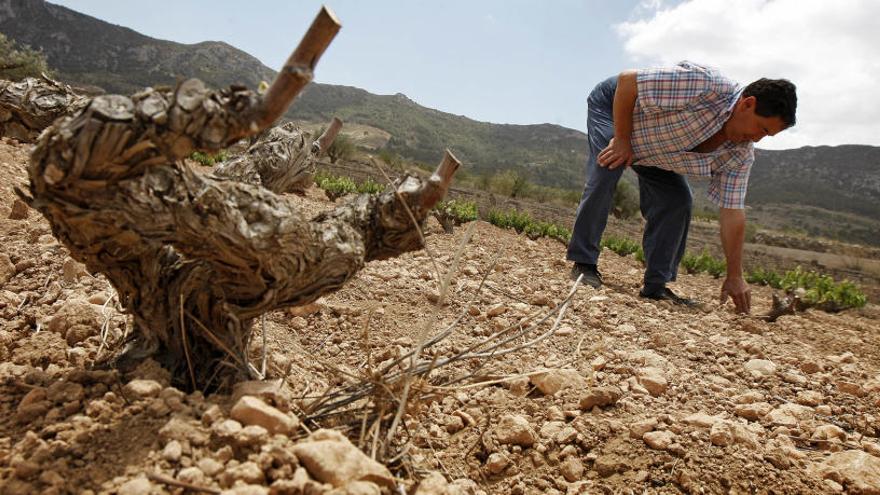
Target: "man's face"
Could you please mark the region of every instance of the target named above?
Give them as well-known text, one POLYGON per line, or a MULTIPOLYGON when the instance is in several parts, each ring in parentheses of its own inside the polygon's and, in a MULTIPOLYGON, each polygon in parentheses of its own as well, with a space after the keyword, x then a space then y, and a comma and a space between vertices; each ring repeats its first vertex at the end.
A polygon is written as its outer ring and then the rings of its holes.
POLYGON ((737 102, 728 120, 724 125, 725 134, 728 141, 736 143, 752 142, 757 143, 766 136, 772 136, 787 128, 780 117, 764 117, 755 113, 756 101, 755 96, 749 96, 741 99, 737 102))

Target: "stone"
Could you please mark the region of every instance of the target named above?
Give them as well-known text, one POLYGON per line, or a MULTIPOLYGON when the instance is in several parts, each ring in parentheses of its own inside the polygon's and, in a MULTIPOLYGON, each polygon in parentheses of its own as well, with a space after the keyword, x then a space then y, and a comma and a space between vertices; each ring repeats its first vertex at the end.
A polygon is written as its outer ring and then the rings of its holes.
POLYGON ((865 390, 858 384, 850 382, 844 381, 839 381, 837 384, 837 389, 842 393, 852 395, 858 397, 862 397, 866 395, 865 390))
POLYGON ((652 396, 656 397, 662 395, 668 389, 668 383, 661 369, 650 367, 639 369, 638 376, 638 383, 645 388, 652 396))
POLYGON ((583 396, 579 399, 579 407, 583 410, 590 410, 594 407, 602 407, 615 404, 620 398, 622 394, 619 388, 612 386, 605 386, 601 387, 593 387, 583 396))
POLYGON ((446 495, 447 491, 448 483, 445 478, 440 472, 432 471, 425 476, 419 483, 413 495, 446 495))
POLYGON ((771 361, 760 359, 753 359, 744 364, 745 369, 754 375, 764 377, 772 375, 776 372, 777 365, 771 361))
POLYGON ((811 408, 792 403, 786 403, 779 406, 766 415, 765 418, 768 422, 774 425, 792 427, 798 426, 799 422, 810 418, 813 413, 811 408))
POLYGON ((166 445, 161 454, 162 458, 171 462, 175 462, 179 461, 182 455, 182 447, 179 441, 175 440, 170 440, 166 445))
POLYGON ((844 486, 849 493, 856 493, 866 495, 880 495, 880 459, 864 452, 859 450, 848 450, 832 454, 827 458, 820 469, 823 478, 828 478, 844 486))
POLYGON ((530 380, 543 394, 552 396, 561 390, 568 388, 572 388, 577 389, 586 388, 587 384, 586 380, 575 370, 571 369, 549 369, 542 373, 531 375, 530 380))
POLYGON ((641 439, 645 433, 649 432, 655 429, 659 421, 655 418, 650 418, 635 423, 630 426, 629 433, 631 438, 637 439, 641 439))
POLYGON ((752 421, 756 421, 768 414, 772 410, 772 406, 769 403, 763 402, 738 405, 735 409, 735 413, 736 415, 752 421))
POLYGON ((265 443, 269 437, 268 431, 263 427, 259 425, 246 425, 235 436, 235 442, 241 446, 253 446, 265 443))
POLYGON ((584 476, 585 468, 581 460, 576 456, 572 455, 567 457, 560 465, 560 472, 568 483, 571 483, 579 480, 584 476))
POLYGON ((509 307, 503 304, 498 304, 489 308, 486 313, 488 317, 492 318, 498 316, 507 312, 509 307))
POLYGON ((231 485, 236 481, 241 481, 247 484, 262 484, 265 480, 264 473, 256 463, 252 461, 248 461, 231 467, 227 467, 222 476, 227 485, 231 485))
POLYGON ((29 209, 28 205, 19 199, 15 198, 13 202, 10 213, 8 218, 14 220, 22 220, 27 218, 28 216, 29 209))
POLYGON ((354 481, 344 486, 344 493, 347 495, 381 495, 381 489, 374 483, 366 481, 354 481))
POLYGON ((118 495, 150 495, 153 489, 153 485, 146 477, 139 477, 127 481, 120 486, 118 490, 118 495))
POLYGON ((233 439, 243 428, 240 422, 232 419, 226 419, 214 423, 211 427, 212 433, 222 439, 233 439))
POLYGON ((733 434, 734 442, 736 443, 752 449, 756 449, 760 446, 757 435, 750 430, 745 426, 741 424, 733 422, 726 422, 730 427, 733 434))
POLYGON ((537 306, 549 306, 551 302, 550 298, 544 294, 533 294, 529 299, 529 304, 537 306))
POLYGON ((205 481, 205 473, 202 472, 202 470, 195 466, 192 466, 181 469, 177 475, 177 479, 184 482, 197 485, 202 485, 205 481))
POLYGON ((4 253, 0 253, 0 287, 7 283, 12 277, 16 275, 16 271, 15 267, 10 258, 8 254, 4 253))
POLYGON ((800 363, 800 370, 807 374, 813 374, 823 370, 823 368, 821 364, 816 361, 812 360, 806 360, 800 363))
POLYGON ((737 404, 751 404, 759 402, 764 402, 764 395, 759 392, 755 391, 750 391, 733 397, 733 401, 737 404))
POLYGON ((48 330, 61 335, 66 339, 69 345, 73 346, 88 337, 99 334, 103 317, 100 312, 100 308, 87 302, 85 299, 72 298, 63 302, 55 314, 50 318, 47 326, 48 330))
POLYGON ((559 336, 566 336, 571 335, 575 333, 575 329, 572 326, 568 325, 562 325, 556 330, 555 334, 559 336))
POLYGON ((161 384, 153 380, 136 379, 130 381, 124 386, 123 390, 127 398, 132 399, 140 399, 142 400, 150 398, 158 397, 163 388, 161 384))
POLYGON ((505 414, 500 419, 498 423, 494 428, 494 432, 497 439, 501 444, 507 444, 518 445, 524 447, 531 447, 537 440, 536 435, 526 418, 522 416, 509 414, 505 414))
POLYGON ((68 381, 58 381, 51 384, 46 390, 46 395, 47 399, 57 404, 78 401, 82 400, 85 395, 85 390, 81 384, 68 381))
POLYGON ((187 440, 193 445, 199 446, 207 444, 209 439, 208 435, 201 430, 196 422, 179 417, 172 417, 159 431, 160 437, 166 440, 187 440))
POLYGON ((196 465, 205 475, 213 477, 218 473, 223 470, 224 465, 214 459, 210 457, 203 457, 196 462, 196 465))
POLYGON ((62 267, 62 279, 66 285, 75 284, 80 278, 89 275, 84 265, 71 258, 67 258, 62 267))
POLYGON ((734 443, 734 438, 732 429, 729 423, 722 421, 718 421, 713 423, 710 429, 710 440, 713 445, 720 446, 726 446, 734 443))
POLYGON ((653 431, 643 434, 642 440, 651 448, 657 450, 665 450, 672 445, 674 437, 673 433, 666 431, 653 431))
POLYGON ((506 455, 499 453, 491 453, 486 462, 486 468, 490 474, 498 474, 504 471, 510 463, 509 459, 506 455))
POLYGON ((245 485, 237 485, 227 490, 221 492, 222 495, 269 495, 270 491, 268 488, 258 485, 247 484, 245 485))
POLYGON ((715 424, 721 420, 720 418, 715 416, 711 416, 701 411, 701 412, 696 413, 688 416, 683 419, 684 422, 692 426, 695 426, 703 428, 711 428, 715 424))
POLYGON ((846 441, 846 432, 838 426, 830 424, 822 425, 816 428, 811 436, 810 440, 819 443, 819 448, 827 448, 830 442, 836 440, 842 442, 846 441))
POLYGON ((628 470, 628 461, 627 459, 616 454, 608 454, 604 455, 601 455, 595 459, 593 467, 601 477, 607 477, 628 470))
POLYGON ((394 478, 386 467, 367 456, 353 445, 345 436, 335 430, 321 429, 314 432, 305 440, 300 442, 293 446, 293 450, 299 461, 307 470, 311 477, 323 483, 328 483, 336 487, 342 487, 352 481, 368 481, 392 490, 395 486, 394 478))
POLYGON ((264 401, 256 397, 250 396, 242 396, 230 411, 230 417, 238 421, 244 425, 257 425, 262 427, 272 434, 282 434, 286 435, 296 430, 299 425, 298 420, 265 403, 264 401))
POLYGON ((796 402, 802 405, 811 407, 815 407, 822 403, 824 399, 823 394, 817 391, 806 390, 798 392, 796 398, 796 402))

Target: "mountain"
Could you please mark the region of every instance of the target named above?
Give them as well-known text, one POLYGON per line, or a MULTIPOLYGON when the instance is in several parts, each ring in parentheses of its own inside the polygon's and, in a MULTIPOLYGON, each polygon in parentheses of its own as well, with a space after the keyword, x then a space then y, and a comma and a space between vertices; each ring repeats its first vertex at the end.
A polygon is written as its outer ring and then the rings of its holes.
MULTIPOLYGON (((391 134, 387 147, 408 158, 429 163, 436 161, 446 146, 452 149, 472 172, 489 173, 515 168, 538 184, 571 189, 582 188, 586 138, 582 132, 550 124, 530 125, 493 124, 420 106, 404 95, 376 95, 359 88, 315 83, 308 86, 287 114, 289 118, 325 122, 336 115, 345 121, 377 127, 391 134)), ((0 0, 0 31, 18 42, 44 51, 50 65, 64 82, 98 86, 110 92, 132 93, 147 85, 172 84, 180 78, 197 77, 216 88, 235 83, 255 87, 262 81, 271 81, 276 73, 255 58, 227 44, 211 41, 189 45, 151 38, 124 27, 118 26, 39 0, 0 0)), ((853 221, 842 214, 856 215, 870 225, 880 224, 880 148, 874 146, 809 147, 779 151, 758 150, 750 184, 749 205, 781 205, 804 212, 800 217, 807 223, 817 209, 840 213, 825 224, 853 221)), ((695 181, 696 197, 704 186, 695 181)))

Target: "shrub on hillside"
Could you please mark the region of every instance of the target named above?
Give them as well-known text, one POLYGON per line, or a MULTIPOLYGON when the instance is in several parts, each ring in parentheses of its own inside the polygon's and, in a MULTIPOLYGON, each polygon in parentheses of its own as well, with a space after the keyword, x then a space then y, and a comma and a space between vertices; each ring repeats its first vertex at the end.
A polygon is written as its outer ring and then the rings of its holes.
MULTIPOLYGON (((331 163, 335 163, 339 160, 350 160, 354 155, 356 147, 353 140, 347 135, 343 134, 338 134, 327 151, 327 155, 331 163)), ((323 133, 323 130, 316 135, 320 137, 323 133)))
POLYGON ((568 228, 552 223, 533 220, 528 213, 520 212, 513 210, 505 211, 491 210, 487 216, 487 221, 499 227, 513 229, 519 233, 524 233, 531 238, 548 237, 567 244, 572 234, 568 228))
POLYGON ((18 81, 28 77, 40 77, 42 74, 51 75, 44 53, 33 50, 26 46, 20 46, 13 41, 7 38, 4 34, 0 33, 0 79, 5 79, 13 81, 18 81))
POLYGON ((681 262, 681 266, 690 274, 706 272, 716 278, 718 278, 726 272, 726 261, 716 258, 709 253, 705 248, 700 254, 696 255, 692 253, 686 253, 681 262))
POLYGON ((627 256, 631 254, 638 253, 641 251, 641 245, 637 242, 627 238, 612 236, 614 235, 604 235, 600 243, 600 247, 607 248, 621 256, 627 256))
POLYGON ((382 184, 376 182, 369 178, 362 182, 358 183, 348 177, 329 175, 331 174, 318 173, 314 179, 315 183, 319 188, 323 189, 330 200, 334 201, 338 198, 352 193, 371 194, 377 194, 383 192, 385 188, 382 184))

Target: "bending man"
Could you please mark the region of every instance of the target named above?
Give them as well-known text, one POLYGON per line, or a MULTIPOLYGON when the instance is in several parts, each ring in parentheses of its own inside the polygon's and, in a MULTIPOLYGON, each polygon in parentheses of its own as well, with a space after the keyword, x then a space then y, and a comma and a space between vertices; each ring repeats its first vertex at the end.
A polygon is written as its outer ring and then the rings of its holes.
POLYGON ((797 100, 794 84, 786 80, 759 79, 744 88, 713 69, 689 62, 682 62, 674 67, 623 72, 598 84, 588 98, 588 148, 587 181, 579 207, 567 256, 573 263, 572 279, 584 274, 584 282, 598 289, 602 282, 597 266, 601 237, 606 225, 616 185, 625 167, 631 165, 639 177, 640 209, 647 222, 642 240, 646 266, 641 297, 688 305, 692 302, 674 294, 665 284, 675 280, 679 263, 684 254, 692 207, 692 195, 685 176, 709 178, 708 199, 720 207, 721 240, 727 263, 727 275, 721 290, 721 303, 730 296, 739 312, 750 312, 750 290, 742 275, 742 252, 745 234, 745 200, 748 178, 754 159, 754 143, 794 125, 797 100))

